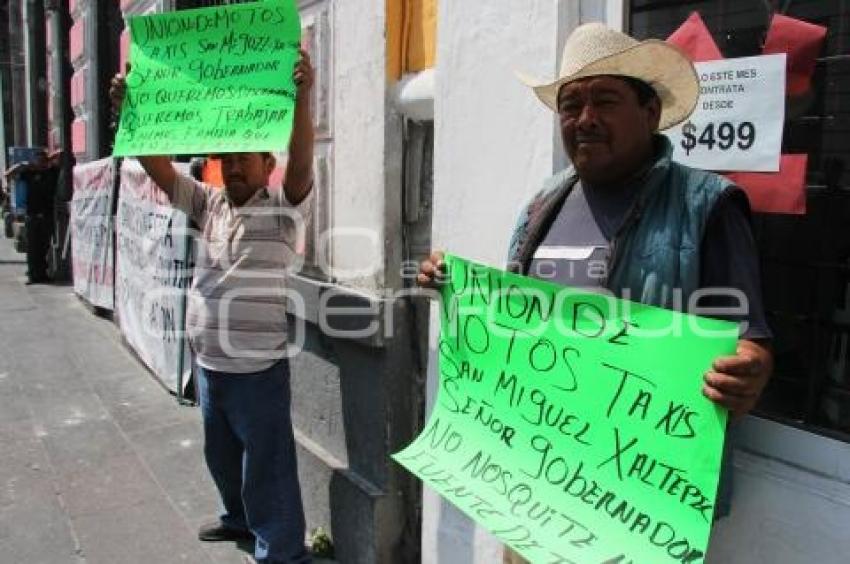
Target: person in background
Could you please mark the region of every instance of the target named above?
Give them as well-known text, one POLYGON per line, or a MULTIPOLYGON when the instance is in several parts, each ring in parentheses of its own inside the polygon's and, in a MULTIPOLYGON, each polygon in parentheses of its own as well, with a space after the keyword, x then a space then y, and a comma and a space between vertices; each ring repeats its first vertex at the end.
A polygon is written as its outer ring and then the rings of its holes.
POLYGON ((71 279, 70 241, 70 226, 71 212, 70 207, 73 196, 73 170, 76 164, 76 157, 70 151, 63 151, 58 163, 59 170, 54 205, 54 235, 53 240, 56 245, 55 261, 53 265, 52 277, 54 281, 67 281, 71 279))
POLYGON ((61 149, 48 154, 44 149, 39 149, 33 162, 18 163, 7 170, 5 176, 10 180, 18 177, 27 184, 27 200, 25 226, 26 230, 27 284, 39 284, 49 282, 48 267, 48 254, 53 230, 54 204, 58 178, 59 178, 61 149))

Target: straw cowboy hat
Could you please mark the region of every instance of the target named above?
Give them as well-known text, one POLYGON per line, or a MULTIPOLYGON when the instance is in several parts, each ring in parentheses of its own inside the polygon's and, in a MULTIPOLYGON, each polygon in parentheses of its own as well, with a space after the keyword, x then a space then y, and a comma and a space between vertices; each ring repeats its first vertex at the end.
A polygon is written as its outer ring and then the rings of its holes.
POLYGON ((600 23, 588 23, 576 28, 566 41, 563 49, 561 69, 558 78, 553 82, 541 84, 520 75, 521 79, 534 90, 539 99, 557 113, 557 95, 562 85, 581 78, 603 75, 615 75, 632 77, 651 85, 661 100, 661 112, 659 130, 666 129, 686 119, 696 106, 699 93, 698 77, 692 63, 678 48, 663 41, 653 39, 639 41, 622 33, 610 29, 600 23))

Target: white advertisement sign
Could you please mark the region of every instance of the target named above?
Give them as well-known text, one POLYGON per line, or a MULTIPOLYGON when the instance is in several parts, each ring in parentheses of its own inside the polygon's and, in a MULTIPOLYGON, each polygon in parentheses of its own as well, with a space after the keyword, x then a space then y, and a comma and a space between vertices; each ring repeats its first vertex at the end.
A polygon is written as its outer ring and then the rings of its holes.
POLYGON ((70 230, 74 292, 94 306, 110 310, 114 308, 113 297, 114 278, 112 248, 112 238, 113 228, 111 215, 114 173, 113 158, 107 158, 75 166, 73 170, 73 194, 71 207, 70 230))
POLYGON ((189 250, 189 228, 187 215, 171 207, 166 196, 150 179, 136 160, 126 159, 122 164, 116 224, 117 256, 116 303, 121 331, 129 344, 148 367, 170 390, 176 392, 181 381, 185 388, 191 368, 189 349, 185 336, 185 293, 191 281, 193 265, 189 250))
POLYGON ((743 171, 776 172, 779 168, 784 123, 786 54, 773 54, 760 56, 726 59, 695 64, 700 84, 700 95, 696 109, 686 121, 663 132, 670 138, 674 148, 673 158, 678 162, 697 168, 716 171, 743 171))

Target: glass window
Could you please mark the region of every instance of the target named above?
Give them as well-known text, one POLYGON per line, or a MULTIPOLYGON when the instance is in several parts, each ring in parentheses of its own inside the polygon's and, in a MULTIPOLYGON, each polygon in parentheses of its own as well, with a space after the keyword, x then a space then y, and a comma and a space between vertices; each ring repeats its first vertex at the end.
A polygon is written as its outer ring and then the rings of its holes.
POLYGON ((850 38, 850 11, 841 0, 776 1, 751 0, 709 1, 631 0, 628 23, 632 34, 638 38, 666 38, 694 11, 698 11, 726 58, 759 55, 773 11, 780 8, 785 15, 828 27, 828 32, 816 66, 812 89, 804 95, 786 99, 786 120, 783 143, 783 153, 809 153, 806 196, 807 212, 804 216, 755 213, 754 226, 760 249, 765 305, 775 338, 776 370, 755 413, 847 441, 850 437, 850 293, 850 171, 847 166, 850 147, 850 56, 847 43, 850 38))

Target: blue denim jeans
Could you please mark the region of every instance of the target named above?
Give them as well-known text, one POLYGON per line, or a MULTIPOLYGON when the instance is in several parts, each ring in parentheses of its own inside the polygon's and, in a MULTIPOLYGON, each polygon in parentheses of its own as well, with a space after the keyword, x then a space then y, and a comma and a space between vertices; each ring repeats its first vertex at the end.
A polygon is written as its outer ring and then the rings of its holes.
POLYGON ((290 374, 287 360, 281 360, 265 371, 246 374, 223 373, 198 367, 198 386, 205 433, 205 459, 224 504, 223 524, 233 528, 251 531, 256 536, 255 558, 262 563, 306 563, 311 561, 305 549, 305 522, 297 470, 295 446, 290 413, 290 374))
POLYGON ((714 522, 731 515, 732 499, 734 488, 734 481, 733 477, 734 469, 733 463, 734 457, 735 432, 736 424, 730 421, 727 425, 726 434, 721 462, 721 466, 715 503, 714 522))

